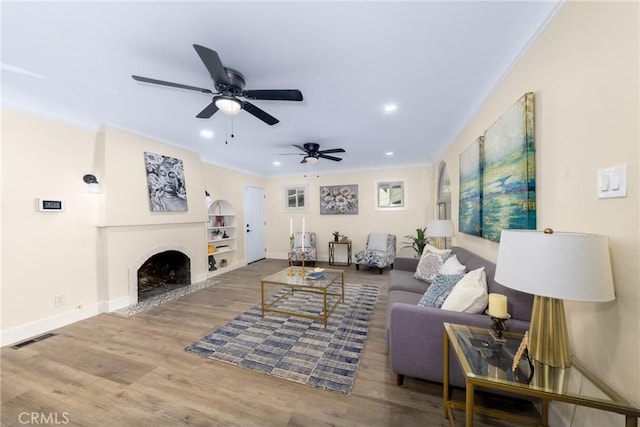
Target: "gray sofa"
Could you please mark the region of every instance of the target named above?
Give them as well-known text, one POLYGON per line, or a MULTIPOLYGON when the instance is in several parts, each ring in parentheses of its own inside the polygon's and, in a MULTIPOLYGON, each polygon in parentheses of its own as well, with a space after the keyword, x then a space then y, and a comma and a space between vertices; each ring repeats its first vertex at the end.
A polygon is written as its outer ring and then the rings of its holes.
MULTIPOLYGON (((443 383, 443 322, 453 323, 484 327, 489 327, 492 323, 490 317, 485 314, 473 314, 416 306, 430 284, 413 278, 419 259, 397 257, 394 268, 389 274, 387 312, 387 337, 390 354, 391 368, 397 375, 397 384, 402 385, 405 376, 443 383)), ((461 247, 452 247, 452 254, 457 255, 458 261, 467 267, 467 272, 484 266, 487 279, 488 291, 506 295, 508 299, 508 313, 512 316, 506 323, 507 330, 525 332, 529 327, 533 299, 532 295, 506 288, 494 281, 495 264, 484 259, 461 247)), ((456 386, 464 387, 464 378, 452 354, 450 364, 452 368, 451 383, 456 386)))

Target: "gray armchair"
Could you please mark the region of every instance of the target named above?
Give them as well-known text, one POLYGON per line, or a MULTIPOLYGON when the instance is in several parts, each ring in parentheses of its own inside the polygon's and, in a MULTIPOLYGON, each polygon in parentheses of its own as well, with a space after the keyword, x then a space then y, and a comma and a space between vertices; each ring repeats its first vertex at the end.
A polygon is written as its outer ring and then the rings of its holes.
POLYGON ((355 254, 356 262, 356 269, 359 270, 359 265, 365 265, 371 267, 378 267, 380 275, 386 266, 390 266, 393 270, 393 265, 396 255, 396 236, 391 234, 381 233, 370 233, 368 236, 365 250, 359 252, 355 254))

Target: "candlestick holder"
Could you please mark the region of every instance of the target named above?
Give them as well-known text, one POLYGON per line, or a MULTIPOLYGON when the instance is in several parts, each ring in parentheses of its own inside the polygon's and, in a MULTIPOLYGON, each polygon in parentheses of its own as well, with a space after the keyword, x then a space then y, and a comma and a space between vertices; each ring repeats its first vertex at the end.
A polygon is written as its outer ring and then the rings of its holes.
POLYGON ((290 234, 289 239, 290 239, 289 262, 289 270, 287 274, 290 277, 294 276, 293 267, 293 246, 294 238, 293 234, 290 234))
POLYGON ((506 339, 503 336, 503 332, 505 329, 505 322, 511 317, 508 313, 504 316, 495 316, 490 313, 488 313, 492 320, 492 322, 490 334, 496 343, 502 343, 500 344, 506 343, 506 339))
POLYGON ((306 274, 305 262, 306 254, 304 250, 301 253, 301 269, 299 274, 304 277, 306 274))

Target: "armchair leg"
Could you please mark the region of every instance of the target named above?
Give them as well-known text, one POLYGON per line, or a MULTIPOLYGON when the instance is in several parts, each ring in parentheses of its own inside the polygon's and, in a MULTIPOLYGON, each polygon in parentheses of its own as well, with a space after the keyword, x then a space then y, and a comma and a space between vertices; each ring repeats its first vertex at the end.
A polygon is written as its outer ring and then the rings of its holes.
POLYGON ((356 264, 356 270, 359 271, 359 264, 356 264))
POLYGON ((383 269, 381 268, 379 268, 379 274, 382 274, 383 273, 383 269))
POLYGON ((404 375, 400 374, 397 374, 396 383, 398 386, 402 386, 403 384, 404 379, 404 375))

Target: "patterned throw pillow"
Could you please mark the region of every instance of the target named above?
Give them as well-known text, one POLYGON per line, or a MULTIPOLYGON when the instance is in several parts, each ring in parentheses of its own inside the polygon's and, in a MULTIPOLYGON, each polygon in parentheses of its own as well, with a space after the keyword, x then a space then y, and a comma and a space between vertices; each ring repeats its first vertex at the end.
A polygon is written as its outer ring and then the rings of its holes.
POLYGON ((445 275, 438 274, 423 296, 417 306, 427 307, 440 308, 451 291, 454 287, 464 276, 463 274, 445 275))
POLYGON ((416 271, 413 276, 415 278, 427 282, 432 282, 440 270, 445 261, 448 257, 450 253, 435 253, 429 250, 425 250, 422 255, 417 267, 416 271))

